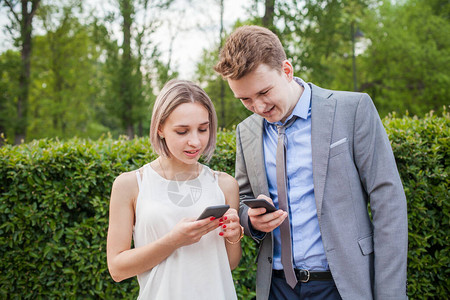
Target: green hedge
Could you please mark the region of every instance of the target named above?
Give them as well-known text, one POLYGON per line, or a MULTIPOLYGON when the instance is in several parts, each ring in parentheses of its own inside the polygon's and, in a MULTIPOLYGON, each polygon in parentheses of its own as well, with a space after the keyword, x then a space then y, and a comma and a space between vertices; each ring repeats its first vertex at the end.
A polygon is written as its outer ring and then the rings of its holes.
MULTIPOLYGON (((116 299, 136 299, 138 292, 137 282, 135 278, 116 283, 110 278, 106 263, 106 238, 108 222, 108 205, 112 182, 119 173, 137 168, 155 158, 147 138, 131 140, 104 138, 97 141, 74 139, 64 142, 56 140, 41 140, 19 146, 4 146, 0 151, 0 299, 51 299, 88 299, 93 298, 116 299)), ((422 119, 406 117, 385 119, 384 123, 390 136, 408 200, 409 226, 409 262, 408 271, 409 293, 412 300, 430 297, 445 298, 449 292, 449 253, 448 249, 449 223, 448 197, 449 139, 449 114, 438 117, 430 115, 422 119)), ((243 258, 238 268, 232 272, 240 299, 251 299, 254 295, 256 246, 247 236, 244 240, 243 258)), ((234 132, 219 132, 216 154, 209 164, 212 168, 234 174, 234 132)))
POLYGON ((412 299, 447 299, 450 292, 450 263, 449 240, 450 230, 449 211, 450 199, 449 195, 450 143, 450 114, 444 111, 443 117, 437 117, 430 114, 422 119, 406 117, 402 118, 385 118, 384 124, 389 135, 399 171, 404 187, 408 205, 409 250, 408 255, 408 293, 412 299))

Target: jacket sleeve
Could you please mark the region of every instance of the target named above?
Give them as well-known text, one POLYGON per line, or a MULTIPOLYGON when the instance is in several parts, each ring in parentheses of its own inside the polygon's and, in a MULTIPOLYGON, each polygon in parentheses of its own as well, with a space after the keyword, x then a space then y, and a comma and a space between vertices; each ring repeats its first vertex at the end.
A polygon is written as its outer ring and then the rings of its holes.
POLYGON ((406 289, 407 254, 408 232, 406 199, 392 150, 385 130, 373 103, 369 95, 365 94, 360 100, 355 114, 354 143, 354 155, 360 178, 369 198, 374 228, 374 293, 375 299, 407 299, 406 289))
MULTIPOLYGON (((243 152, 241 140, 241 134, 240 125, 238 125, 236 129, 236 158, 235 173, 235 177, 239 185, 239 190, 240 198, 242 199, 246 197, 256 197, 253 193, 247 173, 247 169, 243 152)), ((241 225, 244 227, 244 233, 249 236, 253 238, 255 241, 259 242, 267 235, 264 233, 252 230, 250 221, 248 215, 248 207, 241 202, 240 204, 239 215, 241 225)))

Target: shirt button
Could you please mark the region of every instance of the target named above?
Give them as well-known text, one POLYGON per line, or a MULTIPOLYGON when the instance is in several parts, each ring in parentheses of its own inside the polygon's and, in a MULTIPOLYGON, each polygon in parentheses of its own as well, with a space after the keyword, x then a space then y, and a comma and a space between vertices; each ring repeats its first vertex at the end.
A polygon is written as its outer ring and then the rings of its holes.
POLYGON ((272 263, 272 257, 268 257, 268 262, 271 263, 272 263))

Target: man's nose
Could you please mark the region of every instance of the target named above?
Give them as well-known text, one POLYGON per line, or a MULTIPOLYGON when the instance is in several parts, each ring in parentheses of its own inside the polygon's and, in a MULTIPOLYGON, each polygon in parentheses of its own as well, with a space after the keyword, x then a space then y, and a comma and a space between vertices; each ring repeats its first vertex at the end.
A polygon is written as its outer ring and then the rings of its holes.
POLYGON ((264 113, 266 105, 265 105, 264 101, 263 101, 259 99, 255 99, 253 107, 255 113, 260 114, 264 113))

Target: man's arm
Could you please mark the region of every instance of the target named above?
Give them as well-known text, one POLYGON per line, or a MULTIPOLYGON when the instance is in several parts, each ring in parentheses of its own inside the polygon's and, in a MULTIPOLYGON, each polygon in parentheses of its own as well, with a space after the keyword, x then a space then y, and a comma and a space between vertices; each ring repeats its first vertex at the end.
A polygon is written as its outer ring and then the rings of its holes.
MULTIPOLYGON (((265 238, 267 232, 270 232, 280 225, 287 216, 287 213, 281 210, 277 210, 276 212, 265 214, 265 208, 250 208, 241 202, 240 205, 239 215, 241 224, 244 228, 245 234, 251 237, 258 242, 265 238)), ((245 162, 245 157, 243 153, 243 149, 241 139, 241 132, 239 124, 236 130, 236 161, 235 176, 239 185, 241 200, 249 197, 251 198, 255 197, 254 193, 251 186, 247 171, 247 166, 245 162)), ((264 195, 258 195, 258 198, 262 198, 272 203, 272 200, 268 197, 264 195)))
POLYGON ((406 294, 407 241, 408 233, 406 200, 393 153, 387 135, 373 103, 368 95, 364 95, 359 102, 355 117, 354 148, 355 162, 359 172, 361 181, 369 197, 374 227, 374 291, 375 299, 407 299, 406 294))
MULTIPOLYGON (((236 149, 235 172, 235 177, 237 181, 239 186, 239 190, 240 198, 251 197, 255 197, 253 194, 248 176, 244 158, 241 140, 241 132, 240 128, 241 124, 239 124, 236 129, 236 149)), ((239 213, 240 222, 244 229, 244 233, 249 236, 253 237, 250 230, 250 224, 248 216, 248 207, 241 202, 240 204, 239 213)))

